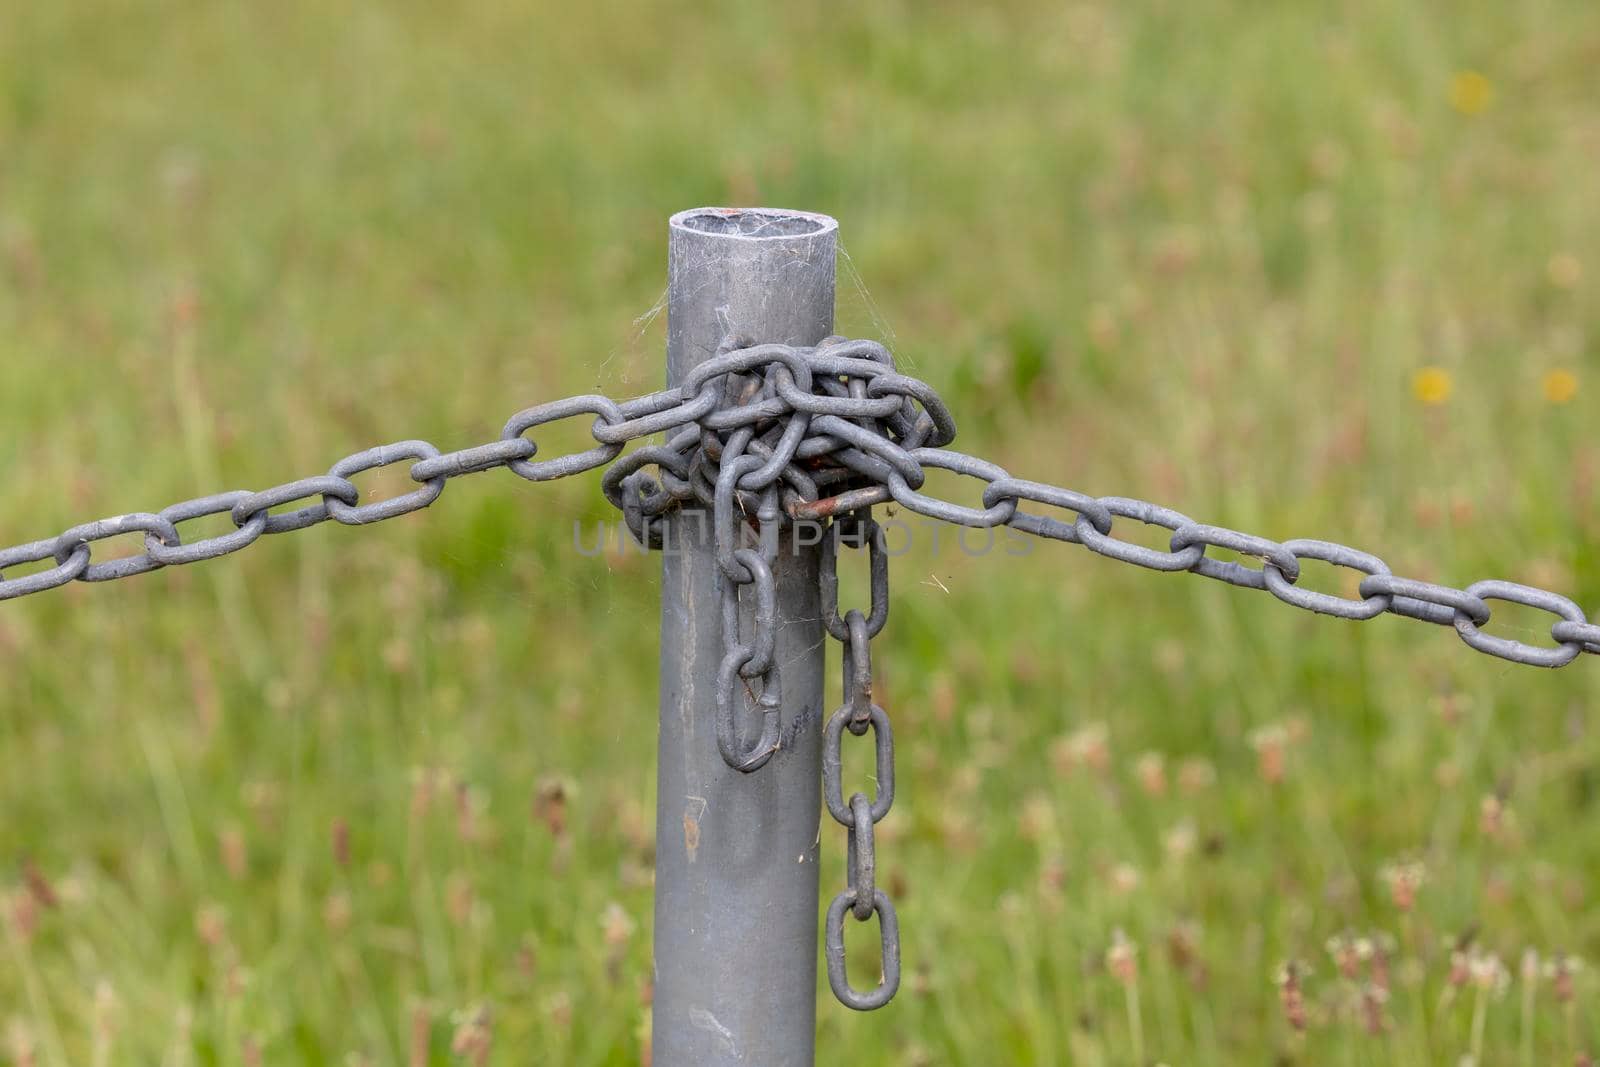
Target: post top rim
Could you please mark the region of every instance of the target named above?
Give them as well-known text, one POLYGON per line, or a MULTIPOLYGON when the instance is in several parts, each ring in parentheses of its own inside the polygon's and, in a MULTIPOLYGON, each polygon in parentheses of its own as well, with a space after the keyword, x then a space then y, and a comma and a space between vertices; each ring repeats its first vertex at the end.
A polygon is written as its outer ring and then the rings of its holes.
POLYGON ((723 207, 707 206, 680 211, 670 217, 669 226, 672 231, 738 241, 758 242, 800 238, 814 238, 836 233, 838 229, 838 220, 824 214, 799 210, 759 207, 723 207))

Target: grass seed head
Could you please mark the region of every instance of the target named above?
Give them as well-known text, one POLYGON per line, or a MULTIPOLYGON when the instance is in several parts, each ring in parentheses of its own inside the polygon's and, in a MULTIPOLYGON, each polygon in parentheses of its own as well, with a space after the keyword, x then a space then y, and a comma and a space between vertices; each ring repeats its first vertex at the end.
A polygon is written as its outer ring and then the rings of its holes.
POLYGON ((1504 992, 1510 981, 1510 974, 1497 953, 1476 949, 1469 956, 1467 964, 1470 981, 1477 989, 1492 993, 1498 996, 1504 992))
POLYGON ((491 1014, 486 1006, 479 1005, 456 1013, 451 1017, 455 1028, 451 1042, 451 1054, 464 1060, 473 1067, 484 1067, 488 1062, 493 1043, 491 1014))
POLYGON ((1310 971, 1291 958, 1279 968, 1275 976, 1275 983, 1279 991, 1280 1002, 1287 1025, 1297 1033, 1304 1033, 1309 1025, 1303 982, 1310 971))
POLYGON ((554 838, 561 839, 566 835, 568 806, 570 798, 570 789, 564 779, 552 777, 542 780, 536 789, 532 808, 534 818, 546 827, 554 838))
POLYGON ((1380 878, 1387 888, 1392 902, 1397 909, 1403 912, 1409 912, 1415 907, 1418 893, 1426 878, 1426 869, 1421 861, 1413 860, 1388 864, 1380 870, 1380 878))
POLYGON ((1348 934, 1339 934, 1329 938, 1325 945, 1326 950, 1333 961, 1336 970, 1343 979, 1354 980, 1359 977, 1361 960, 1356 947, 1357 939, 1348 934))
POLYGON ((622 946, 628 942, 636 930, 635 922, 621 904, 614 901, 607 904, 601 917, 601 923, 603 939, 606 944, 614 948, 622 946))
POLYGON ((1108 881, 1113 892, 1120 896, 1129 896, 1139 888, 1142 878, 1138 868, 1129 863, 1123 862, 1114 865, 1108 873, 1108 881))
POLYGON ((1168 781, 1165 756, 1161 752, 1148 751, 1138 756, 1134 765, 1134 774, 1142 790, 1151 797, 1163 797, 1168 789, 1168 781))
POLYGON ((1163 848, 1169 859, 1175 863, 1181 863, 1190 857, 1196 849, 1198 842, 1198 833, 1192 820, 1184 819, 1167 831, 1163 839, 1163 848))
POLYGON ((1289 733, 1282 724, 1271 724, 1252 731, 1249 741, 1257 756, 1258 774, 1264 782, 1273 785, 1280 784, 1286 776, 1289 733))
POLYGON ((1105 959, 1107 970, 1116 981, 1125 986, 1134 984, 1138 979, 1137 947, 1119 927, 1113 933, 1111 946, 1107 950, 1105 959))
POLYGON ((1081 768, 1103 774, 1109 770, 1111 762, 1108 727, 1102 722, 1094 722, 1056 740, 1052 747, 1052 759, 1058 771, 1067 772, 1081 768))
POLYGON ((1362 1025, 1369 1035, 1377 1036, 1389 1031, 1391 1023, 1387 1015, 1386 1007, 1389 997, 1387 990, 1378 987, 1372 983, 1366 983, 1362 988, 1360 1003, 1362 1025))
POLYGON ((1191 796, 1201 793, 1215 784, 1216 774, 1214 766, 1207 760, 1201 757, 1187 757, 1180 765, 1177 778, 1180 791, 1191 796))
POLYGON ((1545 972, 1551 981, 1553 994, 1557 1002, 1564 1004, 1571 1003, 1575 996, 1575 976, 1582 968, 1583 964, 1582 960, 1564 953, 1558 953, 1545 964, 1545 972))

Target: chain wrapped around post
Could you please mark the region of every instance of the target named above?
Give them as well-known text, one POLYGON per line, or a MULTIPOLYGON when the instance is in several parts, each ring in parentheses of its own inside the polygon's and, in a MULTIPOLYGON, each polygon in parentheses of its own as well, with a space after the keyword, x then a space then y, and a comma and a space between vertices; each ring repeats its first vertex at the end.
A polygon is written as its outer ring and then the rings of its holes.
MULTIPOLYGON (((444 454, 426 441, 403 441, 353 453, 319 474, 258 491, 233 490, 176 503, 156 513, 134 512, 79 525, 52 537, 0 549, 0 602, 78 581, 96 583, 217 558, 246 548, 261 538, 333 521, 366 526, 431 506, 453 479, 503 466, 529 481, 547 481, 610 465, 601 485, 640 542, 660 547, 661 528, 650 521, 688 500, 715 507, 723 455, 742 461, 722 495, 747 516, 766 508, 770 529, 781 523, 817 520, 891 500, 920 515, 980 529, 1003 525, 1042 538, 1081 545, 1097 555, 1157 571, 1185 571, 1271 596, 1310 612, 1359 621, 1390 614, 1453 628, 1469 648, 1513 662, 1556 669, 1600 648, 1600 626, 1567 596, 1504 580, 1481 580, 1463 589, 1394 575, 1382 558, 1336 542, 1307 539, 1283 541, 1195 521, 1175 510, 1137 498, 1098 496, 1014 477, 993 463, 945 448, 956 434, 950 413, 931 386, 897 372, 887 350, 874 342, 831 338, 812 349, 764 343, 729 349, 702 363, 682 386, 619 402, 603 396, 575 396, 528 408, 509 419, 497 440, 444 454), (1494 599, 1538 608, 1555 616, 1547 646, 1484 633, 1494 599), (537 445, 523 434, 544 424, 590 414, 595 448, 534 462, 537 445), (1363 573, 1355 600, 1298 588, 1301 559, 1319 560, 1363 573), (364 506, 351 476, 407 460, 416 490, 364 506), (985 482, 978 509, 919 493, 929 466, 985 482), (1112 535, 1117 518, 1160 526, 1172 531, 1166 552, 1132 544, 1112 535), (127 533, 143 534, 142 553, 93 562, 95 542, 127 533), (186 543, 179 524, 226 512, 236 529, 186 543), (667 432, 667 441, 618 458, 628 441, 667 432), (1261 561, 1254 567, 1208 556, 1213 546, 1261 561), (1025 503, 1068 510, 1070 521, 1022 510, 1025 503), (4 570, 44 563, 44 567, 7 579, 4 570)), ((751 584, 747 565, 730 559, 723 568, 735 585, 751 584)), ((761 674, 746 661, 737 671, 742 679, 761 674)))
POLYGON ((718 673, 716 742, 727 765, 745 773, 761 769, 780 746, 781 677, 774 653, 777 625, 773 565, 782 526, 830 521, 822 578, 828 631, 845 645, 845 703, 827 724, 823 792, 831 815, 849 830, 849 884, 828 909, 826 940, 829 981, 842 1002, 857 1009, 877 1008, 892 998, 900 976, 898 931, 893 905, 876 885, 874 828, 893 800, 893 744, 887 714, 872 702, 870 639, 883 629, 888 609, 886 560, 870 507, 890 500, 914 513, 977 529, 1005 525, 1040 538, 1080 545, 1097 555, 1156 571, 1185 572, 1261 592, 1305 611, 1360 621, 1388 613, 1452 628, 1472 649, 1516 663, 1555 668, 1600 651, 1600 626, 1564 595, 1508 581, 1484 580, 1459 588, 1397 576, 1380 557, 1335 542, 1307 539, 1282 541, 1195 521, 1175 510, 1135 498, 1099 496, 1016 478, 991 462, 950 450, 956 423, 930 385, 898 373, 888 350, 871 341, 830 338, 814 347, 733 343, 694 368, 680 386, 620 402, 596 394, 551 401, 512 415, 496 440, 444 454, 426 441, 409 440, 356 452, 319 474, 258 491, 234 490, 78 525, 54 536, 0 550, 0 602, 77 582, 107 581, 226 556, 271 535, 301 530, 328 520, 359 527, 429 507, 454 479, 500 467, 538 483, 604 467, 602 489, 641 544, 664 548, 658 516, 696 500, 712 510, 719 568, 724 655, 718 673), (883 948, 883 980, 867 994, 853 991, 845 977, 842 925, 846 911, 862 922, 878 914, 883 948), (871 613, 837 611, 836 535, 869 548, 872 578, 871 613), (1494 599, 1541 609, 1555 617, 1546 646, 1485 633, 1494 599), (842 793, 840 747, 844 731, 875 736, 878 780, 875 797, 842 793), (578 416, 591 416, 594 447, 537 461, 529 430, 578 416), (1318 560, 1361 573, 1356 599, 1299 588, 1301 559, 1318 560), (416 489, 365 505, 352 476, 402 462, 416 489), (921 492, 929 467, 982 481, 981 507, 964 506, 921 492), (1172 532, 1165 552, 1114 537, 1118 519, 1156 525, 1172 532), (96 543, 132 532, 142 535, 142 553, 95 561, 96 543), (229 515, 235 530, 185 542, 181 525, 219 513, 229 515), (667 439, 619 458, 628 442, 658 434, 667 439), (740 634, 744 588, 753 602, 751 633, 740 634), (1259 566, 1213 558, 1211 547, 1259 561, 1259 566), (1070 520, 1023 510, 1023 504, 1065 509, 1070 520), (759 725, 741 721, 744 704, 754 707, 759 725), (43 565, 8 579, 4 570, 43 565))

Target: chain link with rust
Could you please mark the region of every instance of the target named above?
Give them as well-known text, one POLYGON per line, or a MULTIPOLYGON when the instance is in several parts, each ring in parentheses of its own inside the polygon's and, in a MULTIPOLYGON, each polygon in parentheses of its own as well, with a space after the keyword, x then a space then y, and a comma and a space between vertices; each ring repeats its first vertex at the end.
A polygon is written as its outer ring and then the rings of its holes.
POLYGON ((832 900, 825 922, 824 951, 827 975, 834 994, 846 1006, 863 1011, 879 1008, 891 1001, 900 983, 900 948, 897 915, 886 893, 876 886, 875 825, 886 816, 894 800, 894 742, 888 714, 874 700, 870 641, 884 629, 888 614, 888 562, 881 531, 866 508, 833 521, 823 533, 820 572, 822 614, 826 630, 843 645, 843 703, 830 718, 824 732, 822 757, 823 797, 831 816, 847 830, 847 887, 832 900), (847 912, 863 923, 879 916, 882 973, 878 985, 864 993, 853 988, 848 980, 843 927, 847 912), (868 552, 870 572, 870 615, 853 608, 841 614, 838 605, 837 552, 842 543, 868 552), (875 744, 875 793, 854 792, 846 802, 842 780, 842 740, 846 731, 859 738, 871 730, 875 744))
MULTIPOLYGON (((1004 525, 1038 537, 1076 544, 1107 558, 1158 571, 1185 571, 1243 588, 1268 592, 1278 600, 1310 612, 1359 621, 1389 614, 1453 628, 1470 648, 1511 662, 1551 668, 1565 666, 1583 653, 1600 654, 1600 628, 1573 600, 1545 589, 1497 579, 1478 581, 1463 589, 1395 575, 1380 557, 1337 542, 1309 539, 1279 541, 1230 528, 1199 523, 1177 511, 1149 501, 1117 496, 1093 497, 1071 489, 1016 478, 994 463, 946 448, 956 432, 944 403, 927 384, 895 373, 886 355, 877 350, 866 364, 843 357, 865 343, 829 341, 813 350, 759 346, 741 351, 762 354, 769 367, 791 366, 796 353, 811 365, 814 393, 827 395, 835 408, 810 408, 822 395, 797 403, 793 380, 776 398, 788 402, 788 420, 769 389, 740 416, 721 415, 730 424, 738 417, 761 420, 768 429, 751 444, 758 454, 796 459, 782 473, 781 507, 790 520, 819 520, 890 500, 917 514, 977 529, 1004 525), (1494 599, 1534 607, 1555 615, 1549 646, 1485 634, 1494 599), (1362 573, 1357 600, 1298 587, 1301 561, 1310 558, 1362 573), (981 507, 969 507, 919 492, 930 467, 983 481, 981 507), (1113 537, 1113 525, 1120 517, 1172 530, 1167 551, 1148 548, 1113 537), (809 427, 791 453, 774 453, 770 444, 781 434, 792 443, 795 425, 809 416, 809 427), (868 410, 862 400, 895 395, 904 399, 901 409, 868 410), (1024 502, 1072 511, 1070 521, 1023 510, 1024 502), (1212 547, 1261 561, 1259 566, 1219 559, 1207 554, 1212 547)), ((687 433, 657 451, 645 449, 622 461, 635 488, 613 495, 637 534, 643 528, 637 520, 694 497, 707 501, 705 468, 715 466, 717 435, 703 430, 697 442, 687 433), (650 462, 660 463, 660 484, 636 472, 650 462)))
MULTIPOLYGON (((736 358, 739 371, 776 367, 781 388, 746 392, 752 402, 717 415, 722 427, 754 420, 767 428, 747 446, 769 462, 760 479, 740 478, 740 492, 781 481, 781 509, 790 520, 819 520, 890 500, 919 515, 980 529, 1004 525, 1038 537, 1077 544, 1110 559, 1158 571, 1183 571, 1261 592, 1303 610, 1357 621, 1390 614, 1453 628, 1470 648, 1511 662, 1552 668, 1564 666, 1583 653, 1600 653, 1600 628, 1571 599, 1541 588, 1491 578, 1458 588, 1395 575, 1380 557, 1337 542, 1308 539, 1276 540, 1220 526, 1203 524, 1162 505, 1123 496, 1093 497, 1071 489, 1020 479, 993 463, 945 448, 955 435, 954 423, 938 395, 924 383, 895 373, 886 352, 867 343, 830 341, 812 350, 760 345, 717 357, 714 374, 736 358), (1555 615, 1549 647, 1484 633, 1495 599, 1537 608, 1555 615), (1300 588, 1301 559, 1319 560, 1362 573, 1357 600, 1300 588), (984 481, 980 508, 968 507, 919 492, 929 467, 984 481), (1113 537, 1113 524, 1121 517, 1172 530, 1167 551, 1143 547, 1113 537), (1023 510, 1024 502, 1072 511, 1070 521, 1023 510), (1211 547, 1261 561, 1258 567, 1208 556, 1211 547), (802 392, 800 362, 809 365, 812 390, 802 392), (872 398, 897 398, 903 404, 869 408, 872 398)), ((657 448, 642 449, 617 463, 606 477, 608 495, 623 511, 636 535, 649 541, 648 519, 694 497, 709 504, 720 439, 709 421, 697 432, 688 429, 657 448), (641 471, 650 463, 659 465, 659 483, 641 471)))

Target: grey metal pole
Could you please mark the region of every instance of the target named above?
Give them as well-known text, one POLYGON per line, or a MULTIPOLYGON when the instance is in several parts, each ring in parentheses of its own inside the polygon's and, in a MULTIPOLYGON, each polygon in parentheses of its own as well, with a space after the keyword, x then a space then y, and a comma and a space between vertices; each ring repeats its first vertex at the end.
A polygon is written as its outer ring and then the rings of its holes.
MULTIPOLYGON (((814 1062, 818 905, 818 849, 824 645, 818 586, 819 549, 782 542, 774 562, 779 624, 775 659, 782 671, 781 748, 763 768, 747 774, 726 766, 716 739, 716 675, 723 651, 712 522, 704 509, 686 508, 668 518, 663 566, 655 895, 653 1050, 655 1067, 811 1066, 814 1062)), ((760 342, 814 345, 833 331, 837 222, 823 215, 764 209, 697 209, 670 219, 667 381, 675 386, 730 335, 760 342)))

